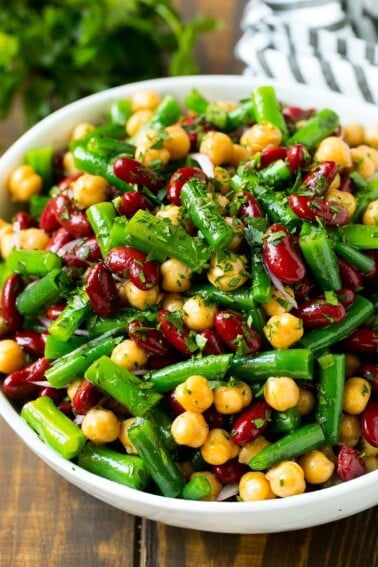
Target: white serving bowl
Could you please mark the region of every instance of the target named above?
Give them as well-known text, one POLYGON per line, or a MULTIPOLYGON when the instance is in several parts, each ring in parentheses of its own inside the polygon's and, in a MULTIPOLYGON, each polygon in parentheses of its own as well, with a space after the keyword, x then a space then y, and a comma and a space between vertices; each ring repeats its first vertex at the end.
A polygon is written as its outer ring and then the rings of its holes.
MULTIPOLYGON (((128 513, 178 527, 225 533, 269 533, 300 529, 335 521, 360 512, 378 504, 378 471, 372 472, 354 480, 332 487, 292 497, 251 503, 190 501, 168 498, 141 492, 99 477, 66 460, 39 439, 0 391, 0 415, 32 451, 68 481, 95 497, 128 513)), ((343 122, 378 123, 378 107, 333 93, 315 90, 310 87, 294 84, 284 84, 262 79, 237 76, 217 76, 216 75, 159 79, 131 84, 111 89, 82 99, 54 113, 29 130, 0 158, 0 217, 9 216, 11 209, 6 190, 6 181, 11 171, 22 162, 25 153, 28 149, 52 143, 56 149, 64 146, 72 129, 78 122, 100 120, 112 102, 128 96, 135 91, 147 88, 163 93, 170 93, 182 102, 189 90, 195 87, 210 99, 230 99, 239 100, 246 97, 255 86, 263 84, 273 84, 280 100, 295 106, 322 108, 329 107, 338 112, 343 122)))

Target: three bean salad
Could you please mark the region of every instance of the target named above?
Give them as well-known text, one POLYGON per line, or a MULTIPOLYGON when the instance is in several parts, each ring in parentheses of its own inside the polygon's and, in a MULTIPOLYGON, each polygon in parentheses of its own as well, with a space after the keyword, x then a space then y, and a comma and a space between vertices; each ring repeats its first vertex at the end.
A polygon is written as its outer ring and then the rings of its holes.
POLYGON ((2 390, 41 439, 64 457, 90 472, 136 489, 169 497, 197 500, 253 501, 287 497, 348 481, 378 468, 378 125, 342 124, 335 110, 287 106, 271 85, 255 87, 248 98, 239 101, 209 100, 194 87, 181 106, 172 95, 142 90, 112 104, 101 123, 77 123, 63 152, 47 146, 30 149, 8 180, 9 195, 19 208, 11 220, 0 220, 0 374, 2 390))

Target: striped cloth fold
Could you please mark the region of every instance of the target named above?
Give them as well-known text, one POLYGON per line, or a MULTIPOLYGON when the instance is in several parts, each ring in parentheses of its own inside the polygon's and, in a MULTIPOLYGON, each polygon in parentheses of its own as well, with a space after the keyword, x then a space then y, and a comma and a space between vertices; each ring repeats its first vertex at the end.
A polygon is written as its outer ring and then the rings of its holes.
POLYGON ((378 104, 378 0, 348 0, 344 2, 325 0, 317 0, 315 6, 313 0, 268 0, 264 2, 260 0, 249 0, 241 24, 243 34, 235 49, 236 56, 246 64, 245 74, 263 76, 284 81, 292 81, 308 84, 318 88, 326 88, 378 104))

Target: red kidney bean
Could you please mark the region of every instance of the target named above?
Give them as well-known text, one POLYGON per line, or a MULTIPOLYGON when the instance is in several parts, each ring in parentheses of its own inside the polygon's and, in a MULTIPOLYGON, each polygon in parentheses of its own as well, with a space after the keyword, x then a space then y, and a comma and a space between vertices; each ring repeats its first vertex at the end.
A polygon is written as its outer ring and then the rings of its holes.
POLYGON ((344 345, 346 349, 346 352, 355 353, 378 353, 378 330, 373 329, 365 327, 360 327, 355 331, 344 341, 344 345))
POLYGON ((45 333, 41 333, 31 330, 27 331, 17 331, 14 336, 15 340, 22 349, 27 353, 35 357, 42 357, 44 353, 46 337, 45 333))
POLYGON ((317 298, 305 301, 295 309, 295 315, 302 319, 305 329, 315 329, 327 327, 344 319, 346 315, 345 307, 340 303, 335 305, 326 301, 324 298, 317 298))
POLYGON ((178 401, 177 399, 174 390, 167 395, 167 399, 168 405, 172 413, 175 417, 183 413, 184 413, 185 409, 183 407, 178 401))
POLYGON ((66 264, 71 267, 81 268, 82 267, 88 267, 90 264, 100 260, 102 256, 98 241, 96 237, 88 237, 79 242, 75 244, 73 248, 63 256, 63 258, 66 264))
POLYGON ((222 342, 220 338, 217 334, 213 329, 206 329, 199 334, 206 340, 205 348, 204 346, 203 351, 204 355, 209 355, 220 354, 224 353, 224 347, 222 342))
POLYGON ((203 412, 203 416, 210 429, 217 428, 224 429, 226 422, 226 418, 225 414, 220 413, 215 407, 216 406, 212 405, 203 412))
POLYGON ((263 217, 264 215, 262 210, 260 206, 254 196, 248 191, 242 189, 242 198, 239 199, 241 203, 238 213, 238 217, 242 218, 245 217, 255 218, 256 217, 263 217))
POLYGON ((349 176, 350 175, 342 175, 340 178, 340 184, 338 188, 341 192, 342 191, 353 194, 355 190, 355 186, 352 180, 349 176))
POLYGON ((337 258, 340 276, 344 287, 346 287, 354 291, 357 291, 362 288, 363 284, 363 280, 362 275, 357 269, 348 262, 342 258, 339 257, 337 258))
POLYGON ((92 230, 86 215, 85 212, 78 209, 67 195, 61 194, 55 196, 50 200, 51 206, 56 218, 61 226, 67 230, 73 237, 80 238, 87 237, 92 235, 92 230))
POLYGON ((336 469, 338 477, 343 481, 348 481, 363 475, 366 471, 362 461, 359 457, 358 451, 354 448, 346 446, 342 446, 340 450, 337 459, 337 465, 336 469))
POLYGON ((164 356, 170 353, 171 349, 167 339, 159 329, 151 327, 147 327, 143 322, 134 320, 128 326, 128 333, 131 339, 132 339, 142 348, 150 354, 157 356, 164 356))
POLYGON ((362 434, 368 443, 374 447, 378 448, 378 399, 370 399, 366 407, 361 416, 360 423, 361 421, 361 428, 362 434))
POLYGON ((191 179, 195 178, 200 180, 206 182, 208 181, 208 177, 200 168, 188 166, 177 169, 171 176, 168 182, 166 190, 168 200, 173 204, 180 206, 181 204, 181 191, 184 184, 191 179))
POLYGON ((145 187, 154 192, 159 191, 163 186, 163 181, 155 171, 151 168, 142 164, 138 161, 132 158, 126 157, 118 157, 113 164, 113 171, 116 176, 127 183, 138 185, 140 187, 145 187))
POLYGON ((225 344, 234 352, 240 349, 245 353, 252 354, 257 352, 261 349, 262 343, 261 338, 257 331, 248 326, 248 325, 240 313, 232 310, 221 310, 216 314, 214 324, 216 331, 225 344))
POLYGON ((58 406, 58 407, 66 416, 72 420, 74 420, 76 416, 73 410, 71 402, 67 400, 63 400, 58 406))
POLYGON ((66 394, 66 390, 64 389, 58 389, 46 386, 46 387, 41 388, 38 394, 39 397, 46 396, 51 398, 55 403, 57 406, 63 400, 66 394))
POLYGON ((150 203, 147 199, 142 193, 134 191, 127 191, 121 195, 117 208, 118 213, 127 217, 127 218, 131 218, 138 210, 150 210, 152 207, 150 203))
POLYGON ((272 163, 278 160, 285 160, 287 155, 288 148, 281 146, 275 146, 271 147, 267 147, 262 150, 260 154, 259 169, 263 169, 272 163))
POLYGON ((120 299, 116 285, 111 273, 104 263, 98 263, 89 268, 85 276, 85 288, 90 300, 92 307, 96 314, 105 317, 110 317, 116 313, 120 303, 120 299))
POLYGON ((39 382, 44 380, 45 371, 51 366, 51 360, 41 357, 27 367, 9 374, 5 379, 3 383, 3 390, 6 395, 13 399, 21 399, 36 395, 39 389, 38 385, 34 384, 34 382, 39 382))
POLYGON ((147 366, 148 370, 154 370, 162 368, 178 362, 182 359, 178 356, 180 356, 172 347, 172 353, 166 356, 157 356, 151 355, 148 357, 147 366))
POLYGON ((231 440, 238 445, 242 445, 255 439, 265 431, 271 422, 271 407, 264 401, 257 401, 248 406, 237 418, 232 427, 231 434, 231 440))
POLYGON ((210 125, 203 117, 193 116, 186 116, 183 121, 182 124, 189 137, 190 141, 190 151, 193 152, 197 151, 201 135, 205 133, 210 130, 214 129, 214 126, 210 125))
POLYGON ((287 230, 282 224, 273 224, 267 230, 264 238, 262 251, 264 260, 266 265, 273 274, 284 283, 289 284, 293 284, 297 283, 303 279, 306 273, 306 269, 304 263, 295 248, 295 244, 293 238, 287 230))
POLYGON ((73 236, 67 231, 61 227, 53 233, 46 247, 46 250, 56 253, 58 253, 63 246, 69 242, 73 240, 73 236))
POLYGON ((58 182, 58 187, 61 192, 65 192, 69 190, 71 187, 72 183, 78 179, 83 173, 79 172, 68 176, 66 176, 58 182))
POLYGON ((17 274, 13 274, 6 279, 1 290, 1 305, 2 315, 6 322, 8 329, 13 332, 21 329, 23 324, 23 318, 17 308, 16 301, 18 296, 24 288, 25 285, 21 276, 17 274))
POLYGON ((37 223, 35 219, 28 213, 23 211, 20 211, 16 212, 12 220, 13 227, 15 231, 19 230, 26 229, 37 226, 37 223))
POLYGON ((238 483, 243 475, 251 469, 245 464, 239 462, 237 457, 232 459, 221 465, 215 465, 212 467, 212 471, 215 476, 221 483, 225 485, 234 483, 238 483))
POLYGON ((285 106, 282 110, 283 115, 286 121, 290 122, 294 124, 301 120, 306 120, 311 117, 314 113, 314 109, 304 109, 300 107, 292 106, 285 106))
POLYGON ((158 312, 158 320, 161 331, 171 345, 185 356, 191 355, 194 349, 190 341, 191 334, 189 329, 184 326, 182 319, 178 319, 175 314, 163 309, 158 312))
POLYGON ((88 380, 84 379, 80 384, 75 393, 71 401, 72 407, 75 413, 79 415, 84 415, 91 409, 96 406, 100 402, 103 397, 102 393, 90 382, 88 380))
POLYGON ((370 362, 363 362, 357 370, 356 375, 363 377, 369 380, 372 387, 372 391, 373 391, 375 395, 378 395, 378 364, 370 362))
POLYGON ((55 206, 54 202, 50 199, 45 206, 40 216, 39 220, 39 224, 40 228, 49 233, 51 233, 59 229, 60 225, 55 213, 55 206))
POLYGON ((289 205, 295 214, 302 219, 315 222, 319 219, 323 220, 326 226, 331 227, 343 226, 348 222, 349 218, 348 209, 343 205, 317 197, 312 197, 292 194, 289 198, 289 205))
POLYGON ((309 191, 315 194, 320 195, 324 194, 334 179, 338 171, 338 166, 336 162, 329 160, 321 162, 312 170, 306 175, 302 183, 303 190, 309 191))
POLYGON ((307 300, 313 293, 315 288, 314 282, 306 275, 301 281, 296 284, 292 286, 294 291, 296 300, 299 301, 307 300))
POLYGON ((310 156, 306 148, 301 144, 296 144, 288 148, 286 158, 288 166, 291 172, 294 173, 301 169, 305 169, 310 160, 310 156))
POLYGON ((160 268, 158 262, 147 259, 146 254, 130 246, 116 246, 107 255, 105 259, 105 263, 113 272, 128 278, 140 289, 145 290, 149 289, 155 286, 159 282, 160 268))
POLYGON ((53 305, 49 307, 46 313, 47 318, 53 321, 57 319, 65 308, 66 304, 60 304, 58 305, 53 305))

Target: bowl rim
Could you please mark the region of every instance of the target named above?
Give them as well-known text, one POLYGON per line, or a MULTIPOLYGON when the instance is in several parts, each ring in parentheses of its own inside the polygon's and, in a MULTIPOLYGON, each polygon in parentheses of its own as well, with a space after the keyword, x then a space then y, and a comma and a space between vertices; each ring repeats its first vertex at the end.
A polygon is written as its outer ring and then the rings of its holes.
MULTIPOLYGON (((101 477, 87 471, 71 461, 66 460, 41 440, 38 436, 26 423, 0 389, 0 414, 9 426, 33 452, 59 474, 88 493, 102 499, 100 494, 103 490, 115 498, 121 498, 151 507, 172 511, 183 510, 183 512, 204 512, 207 516, 216 517, 224 513, 240 511, 240 506, 251 513, 262 511, 278 512, 308 506, 321 507, 332 495, 341 500, 350 493, 375 487, 378 480, 378 469, 353 480, 291 497, 254 502, 219 502, 193 501, 167 497, 133 489, 101 477)), ((95 107, 104 107, 124 96, 141 89, 156 88, 161 92, 166 91, 179 86, 185 93, 195 85, 198 89, 206 87, 212 89, 221 86, 246 88, 269 83, 283 94, 291 92, 295 89, 299 97, 309 93, 310 86, 245 75, 221 75, 166 77, 136 82, 111 88, 79 99, 54 112, 29 129, 3 153, 0 159, 0 168, 8 168, 21 159, 25 148, 31 147, 36 136, 51 138, 51 129, 71 116, 73 112, 79 113, 93 103, 95 107)), ((312 97, 328 101, 329 106, 334 107, 341 99, 344 104, 356 105, 355 99, 341 94, 311 87, 312 97)), ((358 100, 358 106, 368 110, 373 108, 378 118, 378 110, 375 105, 358 100)), ((358 511, 365 510, 378 504, 378 494, 375 501, 372 494, 372 499, 368 506, 364 503, 358 511)))

